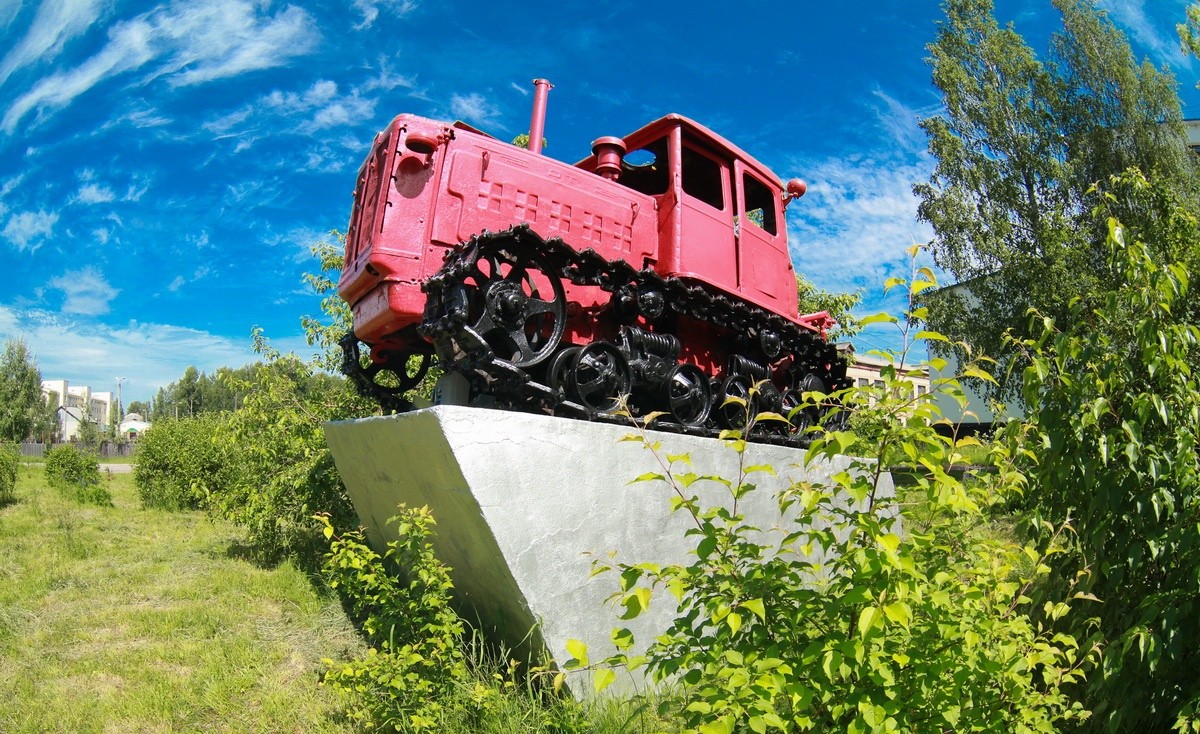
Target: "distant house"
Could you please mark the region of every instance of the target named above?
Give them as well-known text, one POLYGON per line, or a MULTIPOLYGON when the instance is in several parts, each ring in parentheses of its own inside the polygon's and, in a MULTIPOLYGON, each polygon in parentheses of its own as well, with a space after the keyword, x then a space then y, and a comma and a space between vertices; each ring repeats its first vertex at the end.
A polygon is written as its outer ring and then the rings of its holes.
POLYGON ((67 380, 43 380, 41 384, 43 393, 51 403, 58 417, 60 441, 69 441, 77 437, 80 425, 84 422, 90 422, 100 426, 107 426, 114 399, 113 393, 106 391, 93 391, 89 386, 71 386, 67 380))
POLYGON ((122 420, 119 426, 119 434, 125 439, 131 442, 135 441, 150 428, 151 424, 147 421, 139 413, 128 413, 122 420))
MULTIPOLYGON (((881 373, 884 368, 890 366, 899 366, 882 358, 856 353, 852 344, 839 345, 839 349, 847 359, 847 376, 855 387, 883 387, 885 382, 881 373)), ((905 365, 903 370, 897 370, 898 376, 909 385, 909 395, 903 397, 913 397, 930 392, 930 375, 927 367, 923 365, 905 365)))

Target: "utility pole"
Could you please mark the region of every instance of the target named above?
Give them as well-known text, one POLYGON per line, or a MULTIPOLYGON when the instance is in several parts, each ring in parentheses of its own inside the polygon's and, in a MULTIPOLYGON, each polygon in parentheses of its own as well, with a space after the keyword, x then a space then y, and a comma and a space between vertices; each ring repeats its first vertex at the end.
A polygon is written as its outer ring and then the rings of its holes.
POLYGON ((126 378, 124 377, 116 377, 117 391, 118 424, 124 417, 123 406, 121 396, 121 387, 126 378))

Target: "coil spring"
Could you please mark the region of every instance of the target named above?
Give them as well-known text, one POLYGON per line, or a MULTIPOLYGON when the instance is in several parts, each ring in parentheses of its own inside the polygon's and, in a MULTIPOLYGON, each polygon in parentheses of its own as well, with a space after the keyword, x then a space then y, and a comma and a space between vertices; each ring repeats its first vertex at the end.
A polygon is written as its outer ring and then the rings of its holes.
POLYGON ((730 356, 728 361, 727 372, 730 374, 741 375, 749 377, 756 381, 769 379, 769 372, 764 366, 744 356, 735 354, 730 356))
POLYGON ((673 335, 652 333, 636 327, 625 327, 622 332, 628 350, 631 354, 638 355, 642 354, 672 361, 677 360, 681 351, 681 344, 679 339, 673 335))

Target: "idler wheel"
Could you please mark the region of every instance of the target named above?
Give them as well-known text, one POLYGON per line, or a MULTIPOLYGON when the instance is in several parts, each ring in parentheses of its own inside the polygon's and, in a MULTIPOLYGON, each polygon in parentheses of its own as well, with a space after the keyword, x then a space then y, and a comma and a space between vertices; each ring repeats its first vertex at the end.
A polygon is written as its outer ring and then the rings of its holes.
POLYGON ((520 242, 487 243, 477 246, 473 265, 456 288, 461 291, 450 300, 467 304, 467 324, 500 358, 508 360, 516 367, 527 368, 541 363, 553 354, 562 339, 566 323, 566 299, 561 279, 548 265, 544 257, 533 248, 520 242))
POLYGON ((680 364, 673 367, 668 373, 666 379, 667 400, 670 412, 676 421, 685 426, 699 426, 704 424, 710 415, 712 402, 712 390, 708 376, 699 368, 691 364, 680 364))
POLYGON ((568 346, 559 351, 549 363, 547 369, 547 384, 562 396, 568 395, 568 377, 574 360, 581 350, 580 346, 568 346))
POLYGON ((722 379, 717 392, 717 418, 722 427, 732 429, 744 429, 747 423, 748 414, 753 415, 758 411, 751 398, 751 390, 752 384, 750 378, 742 375, 734 374, 722 379), (729 397, 742 399, 743 403, 731 402, 726 402, 729 397))
POLYGON ((408 409, 408 402, 403 395, 418 386, 427 373, 435 357, 428 353, 416 353, 400 350, 375 350, 364 367, 359 342, 353 335, 348 335, 339 342, 343 352, 342 371, 352 380, 361 395, 373 398, 389 409, 408 409))
POLYGON ((630 369, 627 360, 616 346, 605 342, 595 342, 584 347, 575 355, 567 371, 568 394, 585 407, 596 412, 610 412, 619 407, 622 397, 629 393, 631 381, 630 369))

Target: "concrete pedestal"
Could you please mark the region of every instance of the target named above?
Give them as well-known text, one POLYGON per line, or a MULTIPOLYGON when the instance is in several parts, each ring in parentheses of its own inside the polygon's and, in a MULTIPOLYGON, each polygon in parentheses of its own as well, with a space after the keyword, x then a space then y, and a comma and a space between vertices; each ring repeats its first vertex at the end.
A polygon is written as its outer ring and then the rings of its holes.
MULTIPOLYGON (((670 488, 663 482, 628 483, 646 472, 663 472, 661 460, 639 443, 620 441, 635 431, 629 427, 486 409, 443 405, 400 415, 330 423, 325 426, 328 443, 372 545, 381 550, 396 531, 384 525, 400 504, 431 507, 438 529, 432 541, 439 558, 450 566, 461 613, 517 651, 546 652, 560 665, 572 657, 566 650, 567 639, 586 641, 594 661, 614 652, 609 636, 614 627, 630 627, 642 647, 667 628, 674 611, 672 596, 657 593, 649 609, 633 621, 618 620, 621 609, 605 602, 619 587, 615 573, 590 577, 593 558, 606 559, 611 551, 624 562, 687 562, 691 516, 670 513, 670 488)), ((778 476, 760 473, 752 480, 760 489, 741 501, 738 509, 760 528, 772 528, 782 521, 773 494, 797 480, 820 480, 846 468, 846 459, 804 470, 801 451, 754 444, 747 450, 746 465, 771 464, 778 476)), ((719 440, 650 432, 663 446, 663 454, 689 454, 695 473, 736 478, 740 457, 719 440)), ((722 486, 700 481, 691 488, 714 503, 729 497, 722 486)), ((628 692, 644 685, 640 677, 619 672, 615 690, 628 692)), ((578 674, 568 679, 576 695, 589 695, 591 683, 578 674)), ((892 494, 890 477, 880 492, 892 494)))

